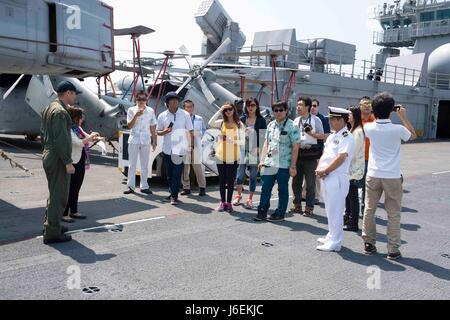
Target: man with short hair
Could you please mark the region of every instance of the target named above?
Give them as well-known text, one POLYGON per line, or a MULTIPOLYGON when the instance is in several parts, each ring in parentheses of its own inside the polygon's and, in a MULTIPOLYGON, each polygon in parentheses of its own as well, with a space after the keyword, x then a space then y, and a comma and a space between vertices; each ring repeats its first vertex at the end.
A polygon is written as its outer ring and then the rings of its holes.
MULTIPOLYGON (((319 118, 322 122, 324 134, 318 141, 319 146, 323 149, 324 148, 324 144, 331 132, 328 118, 327 118, 323 115, 320 112, 320 103, 318 99, 314 99, 313 98, 312 103, 311 113, 319 118)), ((316 194, 315 205, 318 205, 320 203, 321 193, 321 179, 317 177, 316 178, 316 194)), ((306 183, 303 183, 303 187, 302 196, 303 199, 306 199, 306 183)))
POLYGON ((322 147, 317 143, 324 133, 322 122, 319 118, 312 114, 311 115, 312 101, 310 97, 299 97, 297 107, 297 112, 299 116, 294 122, 299 129, 301 138, 299 154, 297 160, 296 166, 297 170, 297 175, 293 178, 292 187, 294 197, 293 206, 289 212, 302 214, 306 217, 312 217, 314 209, 316 192, 315 188, 316 178, 315 172, 319 160, 323 152, 322 147), (304 212, 302 206, 302 187, 304 177, 306 181, 306 206, 304 212))
POLYGON ((72 149, 72 143, 70 131, 72 121, 68 111, 68 107, 75 104, 76 96, 81 93, 70 81, 62 81, 57 87, 58 98, 42 111, 41 135, 43 150, 43 166, 48 183, 49 195, 45 214, 44 231, 44 236, 43 240, 44 244, 66 242, 72 239, 70 235, 66 235, 67 228, 61 226, 61 221, 68 201, 69 187, 69 175, 75 173, 75 168, 71 157, 72 149))
POLYGON ((368 170, 366 182, 366 190, 365 209, 363 223, 364 252, 369 255, 376 252, 376 227, 375 214, 379 201, 384 191, 385 195, 385 206, 388 217, 387 233, 388 243, 388 259, 393 260, 401 258, 400 248, 401 244, 401 234, 400 230, 402 201, 403 194, 400 161, 401 143, 417 139, 414 128, 408 119, 406 109, 401 105, 394 112, 395 101, 391 94, 385 92, 376 96, 373 101, 373 110, 377 120, 373 123, 367 124, 364 129, 366 135, 370 140, 370 152, 368 170), (404 125, 393 124, 390 119, 392 112, 396 113, 404 125))
POLYGON ((193 141, 191 141, 192 150, 187 153, 184 167, 183 178, 183 191, 180 195, 187 195, 191 194, 191 183, 190 178, 191 166, 193 167, 200 190, 199 192, 199 196, 206 196, 206 183, 204 167, 202 164, 203 147, 202 149, 202 137, 206 131, 206 127, 203 118, 200 116, 195 114, 194 110, 195 106, 191 100, 185 100, 183 104, 185 110, 190 116, 193 126, 193 141))
POLYGON ((157 123, 157 134, 164 137, 163 148, 164 163, 165 165, 169 187, 170 196, 164 200, 169 201, 173 205, 179 205, 178 198, 180 190, 182 177, 184 166, 184 159, 190 147, 192 137, 193 127, 190 115, 185 111, 179 108, 180 96, 175 92, 170 92, 165 95, 165 103, 168 110, 159 115, 157 123))
POLYGON ((329 107, 330 125, 333 132, 326 141, 323 155, 320 160, 316 173, 318 177, 322 179, 322 195, 325 202, 325 206, 328 222, 329 232, 325 238, 319 238, 318 242, 322 244, 317 247, 318 251, 333 252, 341 251, 343 235, 343 220, 342 216, 345 209, 345 201, 348 194, 350 185, 349 178, 349 169, 354 150, 354 139, 352 135, 348 130, 347 125, 349 118, 350 111, 340 108, 329 107))
POLYGON ((289 200, 289 183, 290 177, 294 177, 298 174, 296 166, 300 139, 300 133, 298 128, 294 123, 287 115, 288 107, 285 102, 280 102, 271 106, 276 119, 268 125, 265 137, 265 142, 261 152, 259 168, 262 180, 262 187, 260 203, 258 207, 258 213, 254 220, 257 221, 263 221, 267 220, 267 215, 270 208, 272 191, 276 181, 278 185, 278 207, 268 220, 272 222, 284 221, 289 200))
POLYGON ((128 109, 127 116, 127 121, 128 129, 131 129, 128 144, 129 161, 130 163, 128 171, 128 182, 127 180, 128 190, 123 193, 126 194, 131 194, 135 193, 135 187, 137 163, 138 157, 139 157, 141 169, 140 180, 140 189, 142 193, 150 195, 152 192, 149 187, 148 180, 149 170, 148 170, 150 154, 150 144, 155 152, 157 144, 156 125, 156 118, 154 110, 146 106, 147 96, 146 92, 142 91, 136 94, 137 105, 128 109))

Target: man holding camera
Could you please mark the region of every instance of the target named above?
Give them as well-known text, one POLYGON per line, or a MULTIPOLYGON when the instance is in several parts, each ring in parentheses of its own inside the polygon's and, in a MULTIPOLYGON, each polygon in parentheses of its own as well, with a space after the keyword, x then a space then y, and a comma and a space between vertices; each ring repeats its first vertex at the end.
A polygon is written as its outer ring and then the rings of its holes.
POLYGON ((180 190, 185 158, 191 147, 191 142, 193 135, 193 126, 190 114, 179 108, 180 98, 176 92, 168 92, 165 97, 165 103, 168 109, 159 115, 157 123, 157 135, 164 137, 163 148, 164 163, 166 170, 170 195, 165 200, 170 202, 173 205, 178 205, 178 198, 180 190))
POLYGON ((141 169, 140 182, 140 189, 143 194, 152 194, 149 188, 148 179, 149 171, 148 169, 150 153, 150 144, 155 152, 157 144, 156 127, 156 118, 154 110, 146 106, 147 94, 143 91, 136 93, 137 106, 130 108, 127 113, 127 127, 131 130, 128 142, 128 149, 130 165, 128 171, 128 190, 123 193, 126 194, 131 194, 135 193, 135 186, 137 163, 138 157, 139 157, 141 169))
POLYGON ((323 149, 317 141, 324 138, 324 133, 322 121, 316 116, 311 113, 312 101, 310 97, 301 97, 298 99, 297 110, 299 117, 294 121, 295 125, 299 128, 301 140, 299 153, 296 165, 297 171, 297 175, 293 178, 292 188, 294 196, 293 206, 289 212, 302 214, 306 217, 312 217, 314 209, 316 188, 315 187, 316 178, 315 171, 317 169, 318 161, 322 155, 323 149), (304 177, 306 180, 306 205, 304 212, 302 208, 302 187, 304 177))
POLYGON ((399 105, 395 106, 395 101, 392 95, 386 92, 376 96, 373 101, 373 110, 377 120, 373 123, 366 124, 364 128, 365 134, 370 140, 370 152, 368 169, 366 181, 366 194, 363 226, 364 252, 369 255, 377 252, 376 245, 376 228, 375 213, 379 201, 384 191, 385 195, 385 206, 388 217, 387 233, 388 241, 388 260, 395 260, 401 258, 400 248, 401 244, 401 237, 400 226, 403 190, 400 166, 400 150, 402 141, 407 142, 417 138, 414 128, 408 119, 406 109, 399 105), (396 112, 403 125, 393 124, 390 119, 392 112, 396 112))

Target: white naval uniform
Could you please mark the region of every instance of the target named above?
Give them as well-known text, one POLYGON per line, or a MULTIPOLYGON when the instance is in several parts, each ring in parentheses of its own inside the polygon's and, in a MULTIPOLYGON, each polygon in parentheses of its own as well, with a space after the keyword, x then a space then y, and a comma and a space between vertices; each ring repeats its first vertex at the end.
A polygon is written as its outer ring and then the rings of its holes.
POLYGON ((343 213, 345 210, 345 201, 349 191, 349 169, 351 161, 353 157, 354 149, 354 138, 345 126, 343 129, 336 133, 331 134, 326 141, 324 149, 324 153, 320 161, 318 170, 324 170, 341 154, 347 153, 348 156, 342 165, 330 174, 321 180, 322 188, 322 194, 325 204, 328 221, 329 232, 326 237, 325 247, 334 250, 339 251, 341 247, 343 235, 343 213))
MULTIPOLYGON (((135 190, 135 178, 136 174, 138 157, 139 157, 141 170, 140 189, 145 190, 149 189, 148 180, 149 171, 148 169, 150 153, 151 135, 150 127, 157 124, 154 110, 148 107, 146 107, 143 115, 138 118, 133 128, 131 129, 128 144, 129 161, 128 178, 127 184, 130 189, 135 190)), ((136 106, 129 109, 127 113, 127 122, 130 123, 140 108, 136 106)))

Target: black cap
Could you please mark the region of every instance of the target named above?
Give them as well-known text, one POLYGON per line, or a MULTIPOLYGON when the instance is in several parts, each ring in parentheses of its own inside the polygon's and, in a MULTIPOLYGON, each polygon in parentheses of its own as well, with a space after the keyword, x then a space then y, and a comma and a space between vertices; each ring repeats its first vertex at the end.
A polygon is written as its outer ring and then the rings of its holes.
POLYGON ((56 92, 59 93, 63 93, 67 91, 73 91, 77 93, 75 94, 82 94, 82 92, 77 90, 76 88, 71 82, 67 81, 63 81, 59 83, 56 89, 56 92))
POLYGON ((181 99, 177 93, 175 92, 168 92, 165 96, 165 102, 167 103, 172 99, 178 99, 176 100, 181 101, 181 99))

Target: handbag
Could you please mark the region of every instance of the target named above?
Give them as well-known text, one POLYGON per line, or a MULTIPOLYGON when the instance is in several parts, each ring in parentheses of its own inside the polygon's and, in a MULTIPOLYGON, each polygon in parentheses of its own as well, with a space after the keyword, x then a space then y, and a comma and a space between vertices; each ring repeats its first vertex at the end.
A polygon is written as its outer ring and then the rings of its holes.
POLYGON ((323 153, 323 147, 318 144, 314 144, 316 145, 311 145, 311 148, 307 149, 300 149, 299 152, 299 158, 305 160, 313 160, 320 159, 323 153))

